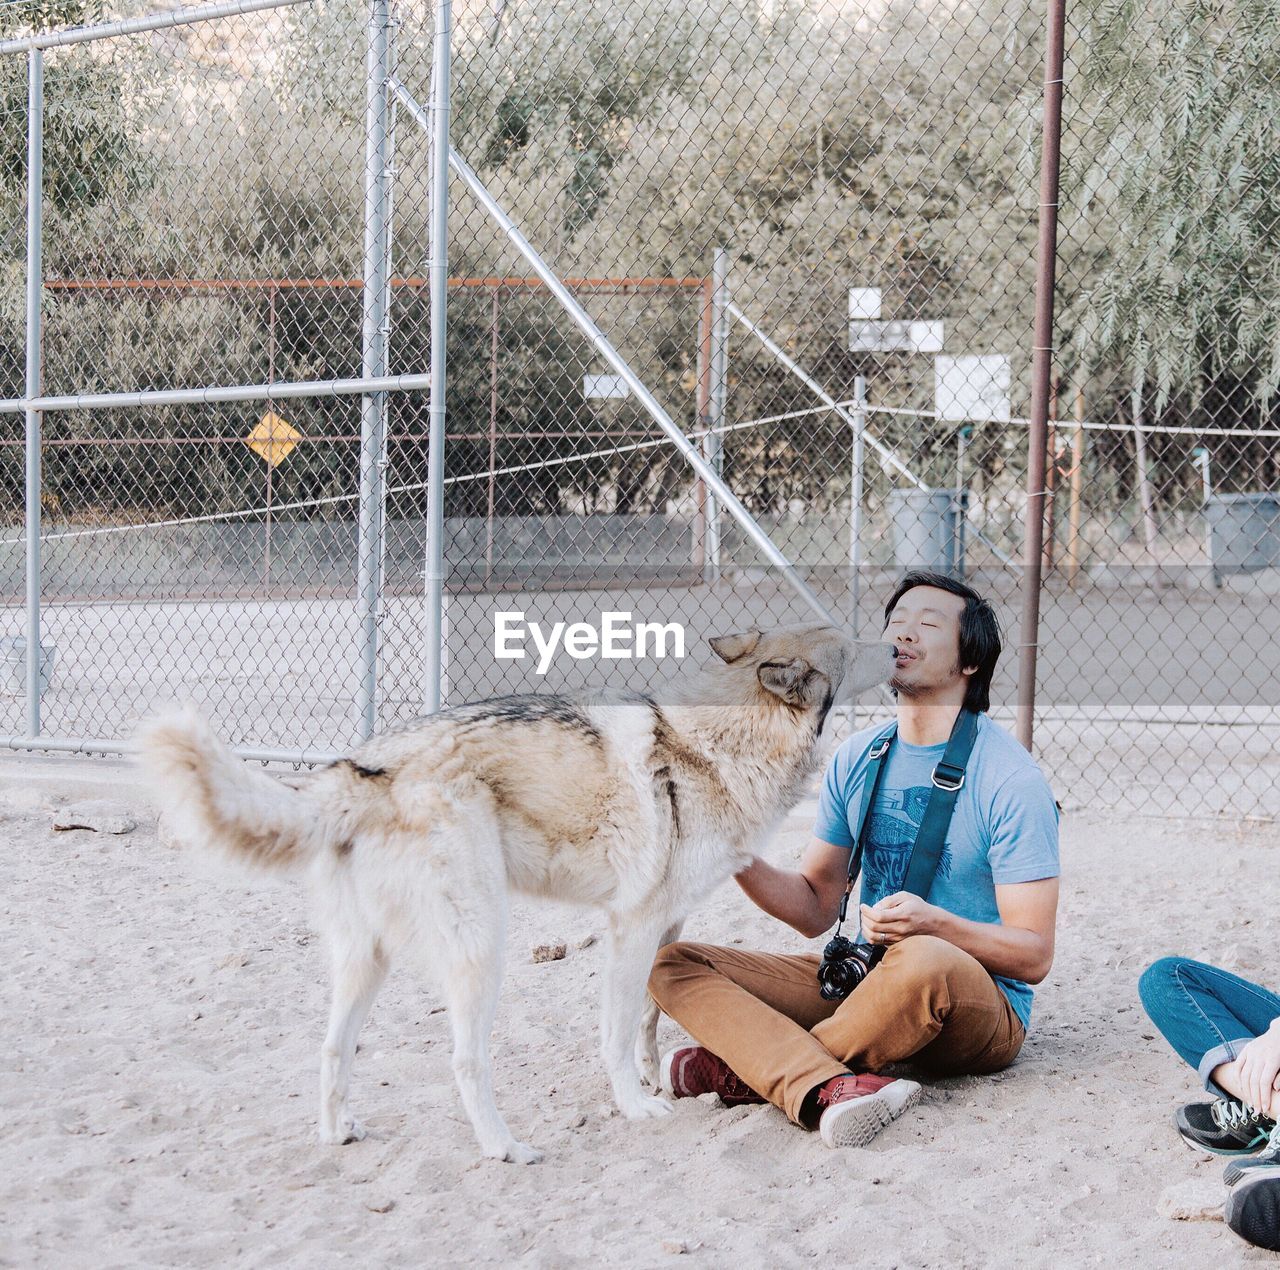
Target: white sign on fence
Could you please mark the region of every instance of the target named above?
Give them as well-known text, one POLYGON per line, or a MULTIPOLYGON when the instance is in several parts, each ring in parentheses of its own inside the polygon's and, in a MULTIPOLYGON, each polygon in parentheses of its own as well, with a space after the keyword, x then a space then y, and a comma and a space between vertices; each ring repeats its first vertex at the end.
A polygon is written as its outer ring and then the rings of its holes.
POLYGON ((849 349, 853 352, 937 353, 943 348, 944 324, 942 320, 883 320, 851 319, 849 349))
POLYGON ((583 384, 583 394, 585 399, 626 399, 630 394, 630 390, 625 380, 619 375, 607 373, 589 373, 584 375, 583 384))
POLYGON ((873 320, 879 319, 881 314, 882 293, 880 288, 850 288, 848 314, 850 322, 873 320))
POLYGON ((966 355, 962 356, 938 356, 935 361, 935 407, 939 418, 952 421, 1010 421, 1011 368, 1009 358, 1003 355, 966 355))

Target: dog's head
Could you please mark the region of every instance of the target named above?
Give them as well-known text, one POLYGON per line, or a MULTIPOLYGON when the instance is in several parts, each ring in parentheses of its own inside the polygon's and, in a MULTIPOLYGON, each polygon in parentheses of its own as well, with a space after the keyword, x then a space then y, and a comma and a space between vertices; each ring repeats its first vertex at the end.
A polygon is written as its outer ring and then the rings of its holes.
POLYGON ((756 685, 795 710, 816 713, 819 732, 831 707, 842 697, 850 697, 889 681, 894 669, 892 644, 855 641, 836 628, 824 624, 778 627, 766 632, 754 629, 739 633, 711 638, 709 642, 717 656, 741 675, 752 674, 756 685))

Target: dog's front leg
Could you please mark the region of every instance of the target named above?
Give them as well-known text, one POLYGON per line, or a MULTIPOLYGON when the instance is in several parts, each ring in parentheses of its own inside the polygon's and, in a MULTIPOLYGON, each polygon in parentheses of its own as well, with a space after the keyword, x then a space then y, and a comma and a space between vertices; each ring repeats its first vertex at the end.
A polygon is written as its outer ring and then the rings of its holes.
MULTIPOLYGON (((658 1005, 646 990, 640 1027, 636 1040, 636 1062, 642 1081, 657 1091, 659 1085, 659 1057, 657 1043, 657 1029, 660 1013, 658 1005)), ((679 938, 683 924, 683 920, 673 923, 659 939, 659 948, 674 942, 679 938)))
POLYGON ((606 983, 602 1004, 602 1045, 604 1060, 618 1107, 628 1118, 637 1119, 665 1115, 672 1110, 670 1102, 644 1093, 636 1063, 636 1045, 647 994, 647 980, 666 925, 665 920, 655 921, 624 914, 610 919, 607 949, 606 983))

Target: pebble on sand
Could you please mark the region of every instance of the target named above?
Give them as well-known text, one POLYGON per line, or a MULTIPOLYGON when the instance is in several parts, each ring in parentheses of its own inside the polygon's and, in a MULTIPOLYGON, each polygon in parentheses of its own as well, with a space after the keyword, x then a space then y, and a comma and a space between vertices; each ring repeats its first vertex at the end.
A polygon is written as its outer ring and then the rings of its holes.
POLYGON ((534 963, 540 963, 564 959, 568 948, 564 942, 537 945, 532 948, 531 959, 534 963))

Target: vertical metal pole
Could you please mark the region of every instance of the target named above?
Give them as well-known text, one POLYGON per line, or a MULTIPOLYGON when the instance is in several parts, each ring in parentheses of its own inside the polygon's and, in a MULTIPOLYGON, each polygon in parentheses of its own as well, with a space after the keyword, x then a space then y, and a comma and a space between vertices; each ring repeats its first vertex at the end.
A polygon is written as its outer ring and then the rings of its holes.
POLYGON ((1076 586, 1079 564, 1079 543, 1083 473, 1084 439, 1084 388, 1078 385, 1075 396, 1074 416, 1076 424, 1072 450, 1072 464, 1070 478, 1070 494, 1067 563, 1067 579, 1070 587, 1076 586))
MULTIPOLYGON (((391 48, 390 0, 370 0, 366 72, 366 157, 364 177, 364 247, 362 335, 362 376, 371 377, 387 375, 390 316, 391 148, 390 108, 391 48)), ((358 689, 358 724, 362 738, 370 736, 376 727, 381 586, 385 527, 385 489, 387 393, 369 393, 361 398, 361 430, 357 593, 361 626, 360 646, 362 665, 358 689)))
MULTIPOLYGON (((28 55, 28 90, 26 342, 25 389, 28 402, 41 395, 42 246, 42 154, 44 70, 42 50, 32 48, 28 55)), ((25 411, 26 640, 25 683, 28 737, 40 736, 41 601, 41 413, 28 407, 25 411)))
MULTIPOLYGON (((714 319, 714 288, 712 278, 704 278, 701 290, 698 327, 697 380, 695 409, 696 429, 701 435, 710 427, 711 373, 714 319)), ((693 483, 693 529, 691 549, 691 565, 703 582, 707 582, 706 517, 706 483, 699 475, 693 483)), ((699 442, 705 457, 706 449, 705 440, 699 442)))
POLYGON ((1135 440, 1135 456, 1140 503, 1143 519, 1145 544, 1153 563, 1157 563, 1157 543, 1158 533, 1155 515, 1154 501, 1150 480, 1145 435, 1143 423, 1142 386, 1140 382, 1131 392, 1132 421, 1135 440))
POLYGON ((1213 566, 1213 538, 1212 527, 1209 517, 1209 505, 1212 494, 1211 471, 1211 458, 1206 445, 1193 450, 1193 456, 1198 465, 1202 483, 1202 510, 1204 521, 1205 545, 1205 557, 1210 569, 1211 581, 1216 588, 1218 582, 1217 573, 1213 566))
POLYGON ((952 571, 957 580, 963 580, 965 571, 965 531, 967 515, 966 485, 966 457, 968 444, 973 432, 973 425, 965 424, 957 430, 957 467, 955 489, 954 525, 952 571))
POLYGON ((1052 573, 1055 565, 1055 518, 1058 432, 1057 427, 1060 378, 1054 375, 1051 385, 1046 466, 1045 524, 1043 547, 1043 568, 1046 573, 1052 573))
POLYGON ((1017 699, 1017 736, 1029 751, 1033 742, 1044 518, 1044 494, 1054 313, 1064 52, 1065 0, 1049 0, 1046 46, 1035 305, 1024 552, 1024 572, 1017 699))
MULTIPOLYGON (((266 503, 263 577, 264 593, 269 595, 271 570, 273 474, 273 464, 269 459, 266 463, 266 503)), ((271 287, 268 293, 269 302, 268 321, 268 384, 275 382, 276 303, 277 288, 271 287)), ((273 413, 268 402, 268 413, 273 413)))
MULTIPOLYGON (((723 427, 726 418, 728 362, 729 318, 727 307, 728 252, 719 246, 714 250, 712 278, 712 343, 710 363, 711 377, 705 454, 709 463, 718 476, 723 476, 723 427)), ((719 581, 721 561, 721 539, 718 501, 712 492, 708 491, 706 505, 706 575, 709 582, 719 581)))
POLYGON ((852 633, 856 639, 860 628, 860 611, 863 517, 865 459, 865 432, 867 420, 867 392, 866 377, 857 375, 854 384, 854 406, 852 414, 853 438, 851 483, 849 561, 851 576, 852 633))
POLYGON ((485 569, 484 584, 486 590, 490 589, 493 567, 494 533, 494 522, 496 506, 496 451, 499 392, 499 327, 501 286, 495 286, 491 302, 490 396, 487 500, 486 505, 485 569))
POLYGON ((430 240, 430 328, 431 362, 426 543, 424 573, 425 592, 424 709, 429 714, 441 708, 445 634, 443 606, 444 569, 443 565, 447 302, 448 278, 448 210, 451 0, 436 0, 435 13, 432 101, 430 240))

